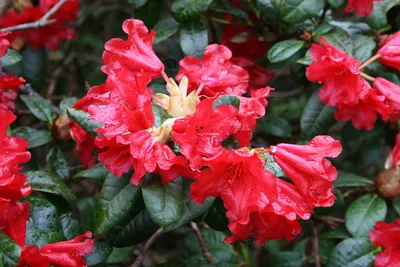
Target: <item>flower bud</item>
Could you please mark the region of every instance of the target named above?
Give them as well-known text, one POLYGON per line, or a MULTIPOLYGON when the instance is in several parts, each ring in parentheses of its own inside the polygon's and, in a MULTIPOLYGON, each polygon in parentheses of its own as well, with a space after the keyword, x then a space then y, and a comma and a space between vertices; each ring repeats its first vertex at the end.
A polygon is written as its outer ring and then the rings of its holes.
POLYGON ((70 131, 71 125, 71 121, 68 117, 67 115, 62 115, 58 117, 54 124, 53 129, 53 134, 57 141, 66 141, 71 139, 70 131))
POLYGON ((384 169, 379 175, 377 181, 377 188, 380 193, 385 197, 387 198, 391 198, 396 196, 400 196, 400 169, 396 168, 391 168, 389 169, 384 169))

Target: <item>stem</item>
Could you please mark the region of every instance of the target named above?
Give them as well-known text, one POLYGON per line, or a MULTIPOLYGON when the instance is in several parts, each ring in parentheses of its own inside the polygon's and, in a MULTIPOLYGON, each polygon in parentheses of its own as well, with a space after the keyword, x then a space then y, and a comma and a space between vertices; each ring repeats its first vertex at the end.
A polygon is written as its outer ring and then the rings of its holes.
POLYGON ((360 73, 361 77, 362 77, 367 80, 372 81, 372 82, 375 81, 375 78, 368 75, 362 72, 360 73))
POLYGON ((131 267, 140 267, 144 259, 146 254, 150 248, 156 240, 163 232, 163 228, 161 228, 151 236, 146 243, 141 253, 137 258, 133 264, 132 263, 131 267))
POLYGON ((219 23, 229 25, 230 23, 231 22, 227 20, 214 17, 210 17, 211 20, 219 23))
POLYGON ((196 235, 199 242, 204 255, 204 256, 209 264, 216 264, 210 252, 208 251, 207 246, 204 240, 196 223, 192 222, 190 224, 196 235))
POLYGON ((381 55, 380 54, 376 54, 376 55, 372 57, 362 64, 359 69, 361 70, 373 62, 381 57, 381 55))
POLYGON ((313 242, 313 246, 315 261, 315 267, 321 267, 321 262, 319 249, 319 245, 318 232, 316 227, 314 225, 313 227, 313 236, 314 234, 313 242))
POLYGON ((169 78, 163 69, 161 72, 162 77, 165 81, 167 84, 169 82, 169 78))
POLYGON ((24 30, 34 28, 40 28, 51 24, 57 21, 54 19, 50 19, 52 20, 48 19, 57 12, 68 0, 60 0, 57 4, 52 7, 43 17, 36 21, 31 23, 26 23, 18 25, 0 29, 0 32, 11 32, 20 30, 24 30))

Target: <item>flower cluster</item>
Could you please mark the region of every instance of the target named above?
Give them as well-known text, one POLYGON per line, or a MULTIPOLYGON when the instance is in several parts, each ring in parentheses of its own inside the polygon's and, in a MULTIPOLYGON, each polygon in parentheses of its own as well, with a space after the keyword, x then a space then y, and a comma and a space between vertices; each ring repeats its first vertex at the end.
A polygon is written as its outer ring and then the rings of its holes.
POLYGON ((321 44, 313 44, 309 52, 313 62, 307 69, 306 74, 308 80, 322 84, 319 94, 321 101, 328 105, 337 107, 335 118, 340 121, 351 121, 355 128, 371 130, 377 119, 379 113, 384 121, 390 119, 395 120, 398 116, 400 109, 400 86, 393 83, 381 77, 375 78, 369 76, 362 72, 363 68, 375 60, 379 58, 382 64, 395 68, 400 69, 399 49, 400 43, 400 31, 386 40, 378 51, 376 55, 361 65, 359 61, 329 44, 324 38, 320 39, 321 44), (373 81, 372 86, 368 81, 373 81))
POLYGON ((376 247, 382 247, 385 249, 377 255, 375 259, 375 267, 396 267, 400 265, 400 218, 393 222, 388 224, 382 221, 376 223, 376 224, 369 234, 369 238, 376 247))
MULTIPOLYGON (((35 29, 30 29, 13 32, 6 37, 14 46, 18 48, 25 42, 27 43, 35 49, 38 49, 44 47, 51 50, 57 50, 60 41, 65 40, 72 40, 75 36, 75 30, 66 24, 73 22, 76 20, 79 9, 79 0, 69 0, 50 18, 56 21, 47 26, 35 29)), ((22 7, 17 6, 4 12, 4 13, 0 18, 0 28, 4 28, 37 21, 45 15, 53 6, 59 2, 58 0, 40 0, 38 5, 36 7, 29 1, 22 7)))
POLYGON ((151 45, 156 32, 148 30, 142 21, 130 19, 123 22, 123 31, 128 34, 127 40, 113 39, 106 43, 103 55, 104 65, 102 69, 107 75, 106 83, 94 87, 74 106, 90 113, 90 119, 100 122, 103 126, 97 130, 98 135, 93 142, 82 129, 72 129, 72 135, 85 155, 89 155, 96 149, 99 159, 110 172, 119 177, 134 168, 130 183, 139 185, 146 173, 154 173, 162 176, 162 183, 167 183, 180 176, 195 180, 191 183, 190 196, 195 203, 200 204, 208 197, 219 197, 223 200, 232 236, 226 238, 225 242, 243 241, 251 237, 261 244, 267 239, 293 239, 301 230, 298 218, 309 219, 311 211, 316 207, 330 207, 334 201, 332 182, 337 176, 336 170, 326 158, 338 157, 342 148, 340 142, 328 136, 317 136, 308 145, 280 144, 266 148, 249 149, 253 129, 258 119, 265 115, 265 109, 268 104, 266 99, 272 89, 268 87, 252 90, 250 97, 243 96, 249 86, 249 76, 246 70, 232 62, 232 53, 226 46, 214 44, 207 46, 201 59, 189 56, 180 61, 177 77, 179 84, 165 74, 163 64, 155 54, 151 45), (288 180, 279 179, 263 167, 271 156, 288 176, 288 180), (148 86, 152 80, 160 76, 164 78, 169 95, 160 93, 155 94, 148 86), (231 137, 237 142, 227 147, 226 142, 231 137))

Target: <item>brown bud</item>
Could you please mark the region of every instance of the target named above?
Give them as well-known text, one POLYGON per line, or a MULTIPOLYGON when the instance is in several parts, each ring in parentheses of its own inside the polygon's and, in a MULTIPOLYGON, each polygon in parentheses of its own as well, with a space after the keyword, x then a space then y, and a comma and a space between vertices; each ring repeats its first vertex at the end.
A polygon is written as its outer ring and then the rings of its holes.
POLYGON ((68 117, 67 115, 62 115, 58 117, 54 124, 53 129, 53 134, 56 140, 61 141, 66 141, 71 139, 70 131, 71 125, 71 121, 68 117))
POLYGON ((391 168, 389 169, 384 169, 379 175, 377 181, 377 188, 378 190, 384 197, 389 198, 400 196, 400 169, 395 168, 391 168))

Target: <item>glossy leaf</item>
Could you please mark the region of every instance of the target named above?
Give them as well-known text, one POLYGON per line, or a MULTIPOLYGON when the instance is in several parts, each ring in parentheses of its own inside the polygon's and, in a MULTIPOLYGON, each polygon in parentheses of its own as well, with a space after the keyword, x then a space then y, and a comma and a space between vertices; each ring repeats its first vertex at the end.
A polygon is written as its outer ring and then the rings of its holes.
POLYGON ((280 42, 273 45, 268 52, 268 58, 271 63, 276 63, 281 62, 291 57, 292 56, 304 46, 304 42, 303 41, 293 40, 286 40, 280 42))
POLYGON ((67 240, 70 240, 74 238, 80 234, 80 227, 79 223, 76 219, 72 218, 72 213, 65 213, 60 216, 60 221, 63 233, 67 240))
POLYGON ((167 39, 176 33, 177 33, 180 27, 179 23, 175 21, 175 19, 171 17, 163 20, 160 20, 154 27, 154 29, 157 33, 153 42, 154 45, 159 43, 167 39))
POLYGON ((81 224, 84 231, 94 231, 96 226, 96 214, 97 202, 98 202, 97 198, 93 197, 84 197, 86 198, 79 199, 77 205, 80 212, 81 224))
POLYGON ((21 62, 22 58, 22 56, 16 51, 12 49, 8 49, 7 54, 0 58, 0 65, 1 67, 5 67, 13 65, 18 63, 21 62))
POLYGON ((224 95, 220 97, 213 102, 212 108, 214 109, 220 105, 231 105, 239 109, 240 105, 240 100, 237 96, 231 95, 227 94, 229 95, 224 95))
POLYGON ((57 178, 63 179, 67 179, 69 176, 69 171, 68 164, 63 152, 59 146, 55 145, 49 149, 46 158, 47 165, 50 171, 55 174, 57 178))
POLYGON ((67 108, 67 113, 70 118, 81 127, 88 133, 93 137, 97 136, 97 129, 102 127, 104 126, 100 123, 94 120, 89 119, 90 115, 90 114, 81 110, 78 110, 73 108, 69 108, 68 110, 67 108))
POLYGON ((324 7, 324 1, 316 0, 270 0, 274 7, 280 10, 280 14, 284 21, 290 24, 294 24, 303 22, 308 19, 317 16, 324 7))
POLYGON ((180 44, 183 52, 187 55, 201 57, 204 53, 205 48, 208 44, 208 33, 207 29, 203 24, 199 23, 191 23, 190 25, 186 25, 180 29, 180 44))
POLYGON ((7 236, 4 232, 0 231, 0 265, 1 267, 1 263, 4 267, 14 267, 18 264, 21 252, 21 248, 16 244, 14 243, 12 239, 7 236))
POLYGON ((43 98, 39 95, 20 95, 20 97, 25 104, 35 117, 40 120, 44 122, 51 123, 58 117, 57 113, 53 106, 50 105, 48 101, 43 98))
POLYGON ((179 21, 184 22, 189 20, 193 20, 193 21, 197 19, 206 11, 213 0, 175 0, 172 5, 171 8, 173 14, 175 18, 179 21))
POLYGON ((354 174, 341 171, 338 172, 338 177, 334 182, 334 186, 335 188, 346 187, 360 187, 371 186, 375 183, 373 181, 367 178, 354 174))
POLYGON ((41 130, 36 129, 28 126, 22 126, 16 128, 12 130, 12 134, 16 136, 18 136, 26 140, 29 144, 28 149, 34 148, 40 146, 41 146, 50 142, 53 141, 53 138, 50 132, 51 131, 41 130))
POLYGON ((112 251, 112 248, 108 242, 102 241, 95 241, 95 246, 93 250, 89 255, 85 256, 85 258, 87 266, 95 266, 105 261, 112 251))

